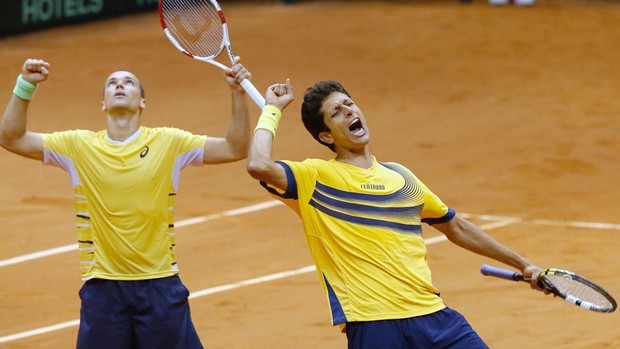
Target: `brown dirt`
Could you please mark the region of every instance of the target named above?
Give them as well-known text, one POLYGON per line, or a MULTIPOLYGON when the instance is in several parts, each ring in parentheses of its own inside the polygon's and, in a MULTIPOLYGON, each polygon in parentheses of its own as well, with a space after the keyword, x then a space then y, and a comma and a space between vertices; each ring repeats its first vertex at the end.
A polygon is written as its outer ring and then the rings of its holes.
MULTIPOLYGON (((304 88, 321 79, 340 79, 361 106, 372 128, 372 151, 381 160, 405 163, 457 212, 521 218, 521 222, 487 231, 542 266, 554 266, 574 270, 594 279, 620 298, 618 212, 616 202, 620 196, 619 123, 620 59, 620 3, 608 1, 547 1, 530 8, 490 6, 480 0, 464 6, 456 1, 394 1, 302 2, 288 6, 275 1, 224 3, 235 51, 254 75, 253 82, 261 90, 290 76, 298 96, 281 123, 275 149, 275 157, 298 160, 331 155, 307 135, 297 116, 304 88), (614 223, 617 229, 577 228, 536 224, 535 219, 614 223)), ((173 49, 161 31, 156 12, 0 39, 0 105, 6 104, 23 59, 37 56, 52 62, 52 76, 39 90, 30 110, 30 129, 42 132, 73 128, 100 129, 106 126, 99 110, 103 80, 112 69, 126 68, 136 72, 147 88, 148 108, 142 119, 147 126, 175 126, 198 133, 223 135, 230 106, 229 93, 217 68, 189 59, 173 49)), ((530 291, 527 286, 479 276, 479 265, 491 262, 443 242, 429 246, 429 258, 435 281, 447 303, 463 313, 492 348, 516 349, 525 347, 595 349, 620 347, 618 314, 596 314, 530 291)), ((192 299, 193 318, 206 348, 345 348, 345 337, 329 325, 328 307, 314 272, 192 299)), ((312 265, 298 217, 282 205, 251 213, 178 228, 178 255, 183 278, 191 292, 312 265)), ((75 242, 70 183, 66 173, 1 151, 0 156, 2 202, 0 260, 75 242)), ((77 252, 63 254, 0 268, 0 337, 79 318, 79 273, 77 252)), ((176 215, 179 220, 212 214, 271 200, 245 172, 243 161, 238 163, 184 171, 176 215)), ((78 327, 74 327, 0 344, 0 348, 73 348, 78 327)), ((431 229, 424 230, 428 238, 438 234, 431 229)), ((474 217, 482 226, 489 221, 474 217)))

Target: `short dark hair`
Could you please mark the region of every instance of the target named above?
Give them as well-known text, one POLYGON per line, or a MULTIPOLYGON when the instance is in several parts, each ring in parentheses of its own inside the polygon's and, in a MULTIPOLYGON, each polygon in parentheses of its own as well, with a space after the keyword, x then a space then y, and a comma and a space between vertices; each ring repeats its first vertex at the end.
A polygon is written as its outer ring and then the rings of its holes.
POLYGON ((333 93, 339 92, 351 97, 349 94, 339 82, 331 80, 327 80, 318 82, 306 90, 301 109, 302 121, 305 127, 315 140, 329 148, 330 150, 335 151, 335 145, 325 143, 319 139, 319 134, 322 132, 329 132, 330 130, 324 121, 324 116, 320 110, 325 100, 333 93))

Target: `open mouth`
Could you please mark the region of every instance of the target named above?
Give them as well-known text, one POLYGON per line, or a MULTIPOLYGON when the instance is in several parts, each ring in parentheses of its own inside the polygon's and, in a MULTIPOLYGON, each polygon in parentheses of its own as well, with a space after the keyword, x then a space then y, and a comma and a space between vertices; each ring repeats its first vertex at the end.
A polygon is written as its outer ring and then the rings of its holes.
POLYGON ((362 123, 360 119, 358 118, 357 118, 350 124, 349 128, 350 132, 354 134, 360 134, 364 132, 364 128, 362 123))

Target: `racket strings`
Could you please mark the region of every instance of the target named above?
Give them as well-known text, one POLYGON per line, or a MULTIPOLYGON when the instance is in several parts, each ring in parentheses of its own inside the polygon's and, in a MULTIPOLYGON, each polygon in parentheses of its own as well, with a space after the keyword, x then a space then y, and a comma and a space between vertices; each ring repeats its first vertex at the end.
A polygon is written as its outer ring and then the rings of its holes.
POLYGON ((581 282, 565 275, 546 275, 545 279, 562 293, 568 295, 604 308, 613 308, 613 303, 600 291, 587 284, 581 282))
POLYGON ((162 11, 168 31, 182 48, 193 55, 203 57, 214 57, 218 55, 223 48, 224 31, 221 18, 216 8, 207 0, 166 0, 163 4, 162 11))

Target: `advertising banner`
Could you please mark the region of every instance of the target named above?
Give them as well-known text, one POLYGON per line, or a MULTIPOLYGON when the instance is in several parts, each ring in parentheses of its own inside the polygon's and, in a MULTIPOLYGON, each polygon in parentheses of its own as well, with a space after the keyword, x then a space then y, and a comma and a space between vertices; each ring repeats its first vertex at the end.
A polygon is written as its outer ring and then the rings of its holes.
POLYGON ((158 5, 158 0, 0 0, 0 37, 62 25, 86 22, 116 15, 156 9, 158 5))

